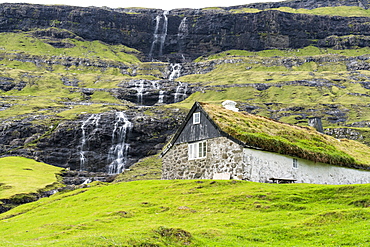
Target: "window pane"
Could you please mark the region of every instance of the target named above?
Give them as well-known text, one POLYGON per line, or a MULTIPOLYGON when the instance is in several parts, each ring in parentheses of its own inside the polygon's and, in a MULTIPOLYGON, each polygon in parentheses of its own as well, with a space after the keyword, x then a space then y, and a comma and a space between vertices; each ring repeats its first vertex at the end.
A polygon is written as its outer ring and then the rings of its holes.
POLYGON ((193 144, 189 144, 188 147, 188 159, 193 159, 193 144))
POLYGON ((206 157, 206 142, 203 142, 203 157, 206 157))
POLYGON ((193 124, 199 124, 200 122, 200 112, 196 112, 198 113, 194 113, 193 116, 193 124))

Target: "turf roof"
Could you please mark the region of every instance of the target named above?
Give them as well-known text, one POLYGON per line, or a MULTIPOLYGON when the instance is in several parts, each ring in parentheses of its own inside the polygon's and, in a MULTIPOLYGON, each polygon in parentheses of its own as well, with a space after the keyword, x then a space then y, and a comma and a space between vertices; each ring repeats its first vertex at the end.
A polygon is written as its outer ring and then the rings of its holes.
POLYGON ((216 105, 204 103, 198 103, 208 115, 218 126, 224 133, 242 142, 246 146, 272 152, 288 155, 313 161, 342 166, 365 169, 370 169, 370 147, 359 142, 345 139, 338 140, 333 137, 317 132, 314 128, 308 127, 301 127, 280 122, 264 117, 250 114, 245 112, 235 112, 216 105))

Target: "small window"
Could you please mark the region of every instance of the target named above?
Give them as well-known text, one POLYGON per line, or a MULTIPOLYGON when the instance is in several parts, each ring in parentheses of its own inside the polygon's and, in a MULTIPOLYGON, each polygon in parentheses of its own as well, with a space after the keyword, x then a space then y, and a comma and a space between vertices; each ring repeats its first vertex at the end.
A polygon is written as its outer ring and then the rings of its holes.
POLYGON ((205 141, 201 142, 199 142, 188 144, 188 159, 191 160, 197 159, 206 158, 207 150, 207 146, 205 141))
POLYGON ((193 124, 200 124, 200 112, 196 112, 198 113, 194 113, 193 116, 193 124))
POLYGON ((294 158, 293 159, 293 168, 296 169, 298 168, 298 160, 294 158))

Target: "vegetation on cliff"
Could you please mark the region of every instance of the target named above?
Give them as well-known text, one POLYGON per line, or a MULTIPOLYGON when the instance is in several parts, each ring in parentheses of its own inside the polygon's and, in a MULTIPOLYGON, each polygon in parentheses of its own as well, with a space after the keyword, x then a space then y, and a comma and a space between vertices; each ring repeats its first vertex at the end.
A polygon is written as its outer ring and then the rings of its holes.
POLYGON ((291 13, 298 14, 322 15, 329 16, 333 16, 356 17, 370 17, 370 10, 359 7, 353 6, 339 6, 335 7, 322 7, 311 9, 299 8, 299 9, 288 7, 271 8, 263 10, 251 8, 242 8, 232 9, 228 11, 235 13, 255 13, 263 11, 274 10, 291 13))

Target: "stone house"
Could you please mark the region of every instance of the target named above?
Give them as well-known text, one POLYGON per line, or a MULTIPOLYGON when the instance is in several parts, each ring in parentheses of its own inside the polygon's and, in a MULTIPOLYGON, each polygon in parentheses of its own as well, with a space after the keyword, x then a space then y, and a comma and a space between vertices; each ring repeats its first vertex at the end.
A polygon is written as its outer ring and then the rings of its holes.
POLYGON ((338 140, 332 137, 318 132, 310 127, 300 127, 276 121, 244 112, 238 112, 236 108, 219 106, 196 102, 191 109, 180 127, 162 153, 163 167, 162 179, 238 179, 259 182, 290 182, 328 184, 339 184, 370 183, 370 148, 358 142, 347 140, 338 140))

